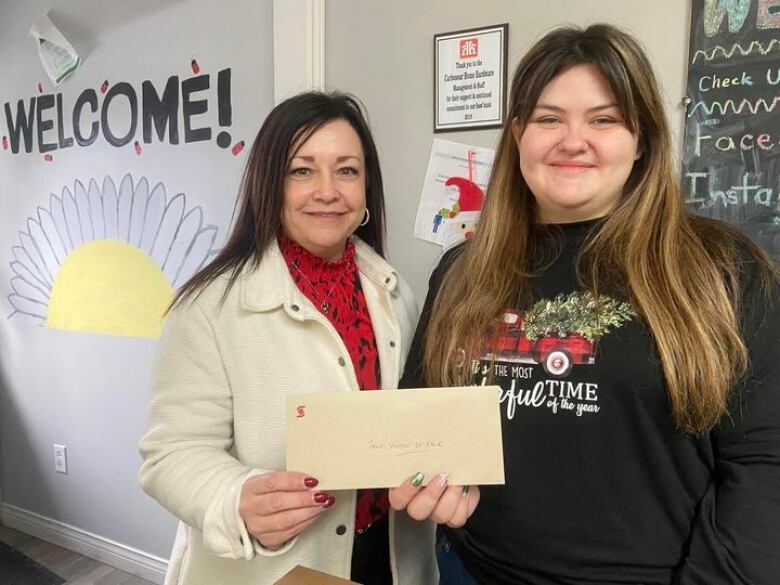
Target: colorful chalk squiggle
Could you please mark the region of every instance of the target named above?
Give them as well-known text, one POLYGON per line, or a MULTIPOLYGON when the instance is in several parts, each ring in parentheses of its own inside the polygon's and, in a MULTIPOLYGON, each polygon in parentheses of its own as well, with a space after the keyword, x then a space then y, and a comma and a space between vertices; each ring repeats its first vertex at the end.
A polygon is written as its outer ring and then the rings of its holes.
POLYGON ((754 115, 762 112, 771 113, 780 100, 780 96, 775 96, 770 105, 763 97, 753 101, 746 98, 741 100, 738 104, 733 99, 728 99, 723 102, 716 100, 711 102, 709 105, 703 100, 697 102, 693 105, 688 113, 688 118, 693 117, 697 110, 702 110, 706 116, 710 116, 717 111, 720 116, 729 114, 740 115, 738 114, 749 113, 754 115))
POLYGON ((771 39, 766 46, 760 41, 755 40, 751 42, 749 46, 745 49, 738 41, 728 50, 722 46, 718 45, 708 51, 701 50, 697 50, 690 63, 694 65, 700 56, 707 61, 711 61, 715 59, 717 55, 721 55, 724 60, 728 60, 738 52, 743 56, 746 56, 755 53, 762 55, 766 55, 773 50, 780 49, 780 39, 771 39))

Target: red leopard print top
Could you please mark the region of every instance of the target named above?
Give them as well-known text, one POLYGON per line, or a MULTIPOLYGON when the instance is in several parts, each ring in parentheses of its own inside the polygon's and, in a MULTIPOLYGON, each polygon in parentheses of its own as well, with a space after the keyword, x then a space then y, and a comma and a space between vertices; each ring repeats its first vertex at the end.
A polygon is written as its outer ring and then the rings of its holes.
MULTIPOLYGON (((355 261, 355 246, 349 240, 342 259, 336 262, 327 261, 312 254, 290 239, 283 236, 278 241, 292 277, 298 288, 330 322, 343 340, 351 358, 360 390, 375 390, 380 388, 380 368, 377 345, 355 261)), ((358 490, 356 517, 356 532, 360 533, 387 514, 389 507, 387 490, 383 489, 358 490)))

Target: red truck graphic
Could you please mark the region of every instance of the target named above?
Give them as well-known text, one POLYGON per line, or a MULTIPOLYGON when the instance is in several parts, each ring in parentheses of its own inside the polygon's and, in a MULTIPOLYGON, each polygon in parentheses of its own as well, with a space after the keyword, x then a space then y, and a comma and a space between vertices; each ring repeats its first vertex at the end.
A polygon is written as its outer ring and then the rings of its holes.
POLYGON ((529 339, 526 335, 524 327, 525 317, 513 311, 507 311, 501 320, 496 323, 495 335, 491 339, 492 347, 484 348, 482 359, 526 363, 541 364, 548 375, 558 378, 567 377, 574 364, 593 364, 595 360, 595 340, 588 339, 576 332, 568 332, 565 336, 551 335, 542 335, 535 339, 529 339))

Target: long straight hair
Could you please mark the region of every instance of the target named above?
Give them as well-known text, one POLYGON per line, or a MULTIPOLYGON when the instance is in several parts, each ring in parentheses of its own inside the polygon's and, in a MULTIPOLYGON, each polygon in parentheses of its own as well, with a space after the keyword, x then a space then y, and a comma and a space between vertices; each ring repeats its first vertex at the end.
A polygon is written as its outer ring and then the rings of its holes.
POLYGON ((347 121, 358 135, 364 152, 366 205, 370 218, 367 224, 359 226, 355 233, 380 255, 384 257, 385 239, 385 210, 383 184, 377 150, 362 107, 356 98, 340 92, 329 93, 313 91, 296 95, 282 102, 273 109, 263 123, 251 148, 239 188, 236 218, 227 242, 214 259, 179 289, 172 302, 171 307, 195 295, 220 275, 229 273, 230 277, 223 294, 223 299, 247 264, 258 265, 267 249, 282 231, 282 217, 284 202, 284 183, 290 160, 311 135, 328 123, 337 120, 347 121))
POLYGON ((477 355, 494 319, 520 299, 531 300, 531 280, 539 268, 534 260, 550 232, 538 223, 535 199, 520 171, 518 148, 510 128, 514 119, 524 128, 544 88, 554 78, 575 65, 593 65, 606 80, 630 130, 638 136, 639 156, 625 185, 622 198, 585 244, 577 259, 577 277, 597 298, 605 293, 625 295, 648 328, 661 361, 674 420, 679 429, 695 434, 711 429, 727 411, 729 394, 747 370, 749 356, 739 328, 740 287, 738 282, 741 260, 748 256, 758 261, 767 284, 775 274, 770 259, 745 236, 721 223, 688 214, 675 174, 671 137, 658 85, 647 57, 636 40, 612 26, 601 24, 582 29, 567 26, 550 32, 532 47, 517 66, 511 88, 508 120, 504 126, 476 235, 465 245, 445 277, 433 309, 424 349, 424 372, 429 385, 469 384, 471 368, 461 367, 464 351, 468 365, 477 355))

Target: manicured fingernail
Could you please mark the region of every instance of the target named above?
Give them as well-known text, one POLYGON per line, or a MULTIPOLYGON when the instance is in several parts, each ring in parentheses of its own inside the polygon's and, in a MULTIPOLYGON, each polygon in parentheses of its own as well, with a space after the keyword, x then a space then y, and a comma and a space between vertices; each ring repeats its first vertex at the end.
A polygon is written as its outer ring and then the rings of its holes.
POLYGON ((325 509, 329 508, 333 506, 335 502, 335 497, 331 496, 329 496, 322 505, 322 508, 325 509))
POLYGON ((422 483, 425 477, 423 473, 421 472, 416 472, 412 478, 411 483, 414 487, 419 487, 422 483))
POLYGON ((435 480, 436 484, 442 487, 446 486, 448 482, 448 475, 446 474, 440 474, 436 476, 435 480))
POLYGON ((316 478, 310 477, 306 477, 304 480, 304 484, 307 488, 311 488, 317 486, 319 482, 316 478))
POLYGON ((318 492, 314 494, 313 498, 315 503, 317 503, 322 504, 326 502, 330 496, 326 493, 322 492, 318 492))
POLYGON ((462 494, 463 496, 467 496, 470 490, 470 486, 468 485, 464 485, 462 488, 462 494))

